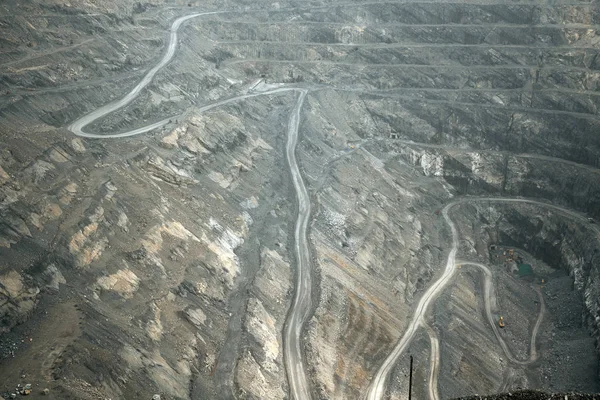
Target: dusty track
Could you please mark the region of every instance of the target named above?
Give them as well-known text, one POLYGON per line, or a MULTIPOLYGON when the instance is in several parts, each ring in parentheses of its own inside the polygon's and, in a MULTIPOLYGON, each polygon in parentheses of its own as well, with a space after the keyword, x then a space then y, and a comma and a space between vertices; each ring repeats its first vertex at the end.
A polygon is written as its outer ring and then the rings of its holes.
MULTIPOLYGON (((533 329, 531 333, 529 359, 522 361, 515 358, 500 333, 493 312, 496 308, 497 300, 494 291, 492 280, 492 274, 489 268, 483 264, 469 261, 457 260, 456 265, 472 265, 480 268, 484 276, 484 300, 486 317, 505 355, 510 362, 519 365, 527 365, 536 361, 539 357, 536 346, 537 335, 546 310, 544 300, 539 288, 534 288, 538 295, 541 307, 533 329)), ((430 367, 428 385, 428 394, 430 400, 439 400, 438 385, 439 370, 441 357, 440 355, 439 340, 435 331, 427 324, 423 322, 422 325, 426 330, 430 339, 430 367)))
POLYGON ((561 71, 570 70, 585 72, 590 72, 590 69, 581 67, 552 65, 541 66, 521 64, 467 65, 435 64, 437 65, 423 64, 380 63, 333 61, 325 60, 307 60, 285 59, 249 58, 243 59, 231 59, 223 62, 223 65, 230 65, 251 63, 292 64, 312 64, 353 67, 358 68, 365 66, 372 68, 399 68, 442 70, 456 70, 460 71, 469 70, 528 70, 532 69, 541 70, 561 71))
POLYGON ((439 339, 435 331, 430 326, 425 323, 421 324, 426 330, 429 336, 430 340, 430 367, 428 385, 428 394, 430 400, 439 400, 438 383, 437 385, 439 374, 439 367, 441 358, 440 354, 439 339))
POLYGON ((111 138, 131 136, 147 132, 165 125, 170 120, 168 118, 153 124, 124 133, 108 135, 100 135, 83 132, 83 128, 96 120, 109 114, 131 103, 140 93, 153 79, 157 72, 167 65, 174 56, 177 44, 177 32, 180 26, 186 21, 193 18, 205 15, 216 14, 220 12, 206 12, 193 14, 178 18, 173 23, 170 30, 170 38, 166 53, 158 64, 148 71, 139 83, 127 94, 122 98, 99 108, 73 122, 67 127, 70 131, 79 136, 91 138, 111 138))
POLYGON ((298 400, 311 399, 310 386, 305 374, 301 341, 302 328, 310 312, 312 302, 311 295, 311 288, 312 284, 310 262, 310 257, 306 232, 310 213, 310 199, 298 167, 295 155, 300 117, 300 111, 307 93, 306 89, 300 91, 297 102, 288 122, 288 140, 286 148, 286 154, 298 202, 298 211, 295 231, 296 285, 294 299, 289 311, 283 333, 284 349, 284 357, 291 397, 298 400))
POLYGON ((447 260, 446 266, 442 275, 438 280, 434 282, 421 298, 414 312, 413 317, 401 339, 379 369, 370 384, 365 398, 368 400, 376 400, 381 399, 385 391, 385 386, 389 373, 394 366, 398 358, 408 346, 415 335, 419 326, 423 324, 423 318, 430 304, 435 298, 446 286, 449 282, 456 268, 455 259, 458 248, 459 241, 458 232, 448 213, 451 208, 459 202, 454 202, 447 205, 442 212, 444 218, 451 230, 452 236, 452 245, 447 260))
POLYGON ((599 119, 596 114, 592 114, 570 111, 529 107, 503 106, 488 104, 456 101, 446 100, 428 99, 421 98, 417 99, 406 95, 398 94, 394 94, 389 91, 385 92, 373 90, 342 88, 335 88, 339 91, 363 93, 377 97, 401 100, 403 101, 422 104, 439 104, 453 106, 461 106, 485 109, 490 109, 505 110, 519 112, 533 113, 555 115, 562 115, 595 121, 599 119))
MULTIPOLYGON (((413 317, 404 334, 398 342, 392 352, 383 363, 373 378, 365 396, 366 400, 378 400, 382 398, 385 391, 385 387, 388 375, 399 357, 408 346, 414 337, 419 326, 425 325, 424 316, 433 299, 444 290, 456 269, 456 254, 458 249, 459 239, 458 232, 448 213, 452 207, 461 204, 466 204, 472 202, 489 202, 520 203, 531 204, 552 209, 568 217, 586 222, 585 216, 562 207, 529 199, 490 197, 482 197, 480 198, 463 198, 450 203, 444 207, 442 214, 452 233, 452 243, 444 271, 440 277, 429 288, 421 298, 414 312, 413 317)), ((537 360, 538 355, 535 349, 536 343, 535 339, 545 312, 545 307, 542 299, 542 308, 532 332, 532 338, 530 346, 530 360, 522 361, 515 358, 501 336, 491 314, 491 294, 492 288, 491 273, 483 264, 469 263, 483 268, 486 275, 485 294, 486 302, 486 314, 497 338, 507 357, 516 364, 525 365, 537 360)), ((436 400, 437 390, 437 382, 432 382, 431 378, 437 378, 437 371, 430 371, 430 380, 428 384, 428 391, 432 399, 436 400)), ((432 354, 431 366, 439 370, 439 355, 432 354)), ((439 352, 439 345, 436 346, 435 339, 430 333, 430 338, 432 351, 439 352)), ((600 235, 600 228, 593 227, 594 231, 600 235)))
MULTIPOLYGON (((462 48, 505 49, 548 49, 547 46, 508 44, 470 44, 448 43, 441 44, 439 43, 399 43, 401 42, 387 43, 376 42, 368 43, 330 43, 303 41, 283 41, 239 39, 241 40, 217 40, 219 44, 231 45, 246 44, 280 44, 299 46, 334 47, 343 47, 358 48, 365 47, 371 49, 419 48, 446 48, 451 47, 462 48)), ((596 50, 595 47, 557 45, 552 47, 552 49, 587 50, 596 50)))
POLYGON ((527 365, 533 363, 539 358, 536 347, 536 340, 538 331, 546 311, 544 299, 538 287, 533 288, 538 295, 540 302, 540 311, 537 319, 531 334, 529 360, 519 360, 513 355, 501 334, 496 322, 493 311, 496 307, 497 301, 494 293, 492 279, 492 274, 489 268, 483 264, 475 262, 465 261, 457 261, 457 264, 468 265, 479 267, 483 272, 485 281, 484 286, 484 294, 485 310, 487 318, 496 338, 500 344, 508 360, 513 363, 519 365, 527 365))

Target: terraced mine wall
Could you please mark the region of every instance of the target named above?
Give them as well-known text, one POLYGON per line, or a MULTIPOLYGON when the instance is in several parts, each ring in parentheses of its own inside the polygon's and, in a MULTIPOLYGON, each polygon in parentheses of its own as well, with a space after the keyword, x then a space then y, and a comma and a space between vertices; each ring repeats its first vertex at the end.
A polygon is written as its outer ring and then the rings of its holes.
POLYGON ((565 269, 574 280, 574 288, 582 295, 585 307, 585 311, 582 317, 582 321, 596 341, 596 348, 600 353, 600 244, 592 227, 584 225, 553 212, 538 211, 533 215, 503 206, 502 208, 504 223, 499 225, 497 241, 502 244, 510 246, 521 246, 526 242, 528 251, 537 258, 554 267, 565 269), (539 214, 544 216, 542 221, 539 214))
MULTIPOLYGON (((588 168, 584 165, 534 157, 504 154, 500 152, 479 152, 456 150, 445 150, 391 142, 401 160, 420 167, 424 174, 441 177, 463 195, 500 195, 544 199, 567 208, 578 210, 598 218, 600 214, 600 188, 597 171, 588 168)), ((493 207, 502 213, 502 219, 490 233, 489 243, 517 247, 527 246, 527 251, 537 258, 556 268, 564 269, 574 280, 574 288, 581 294, 585 306, 582 321, 596 342, 596 348, 600 355, 600 243, 597 238, 598 227, 593 220, 582 224, 584 218, 574 219, 542 206, 524 206, 517 204, 484 203, 475 205, 481 216, 485 221, 485 208, 493 207)))
MULTIPOLYGON (((97 133, 120 132, 178 114, 162 131, 112 142, 74 138, 65 125, 128 92, 164 54, 172 21, 196 8, 154 6, 119 0, 126 12, 98 13, 97 4, 82 13, 60 7, 42 8, 19 4, 19 20, 8 13, 1 15, 5 69, 0 75, 0 124, 6 149, 0 149, 0 256, 7 263, 0 280, 19 307, 0 304, 1 330, 20 330, 13 325, 49 311, 38 331, 57 332, 51 322, 61 321, 68 331, 54 352, 50 343, 39 351, 22 352, 12 362, 44 363, 47 375, 59 378, 50 389, 64 397, 83 398, 78 382, 99 380, 85 365, 105 366, 93 397, 150 398, 155 392, 178 398, 283 398, 287 394, 280 335, 293 290, 293 191, 284 158, 284 135, 293 102, 292 94, 255 98, 203 113, 197 107, 243 93, 258 82, 310 88, 301 113, 298 159, 315 211, 310 236, 320 302, 306 328, 307 369, 316 393, 327 398, 359 398, 411 319, 412 307, 443 267, 451 237, 438 211, 456 195, 496 195, 536 197, 600 218, 598 122, 600 68, 597 45, 598 10, 589 4, 390 4, 296 5, 289 11, 211 15, 181 26, 177 55, 132 104, 87 127, 97 133)), ((598 267, 586 220, 573 222, 543 209, 516 205, 503 207, 504 218, 490 232, 489 243, 528 244, 534 255, 570 272, 586 303, 585 319, 594 336, 598 337, 598 267)), ((446 374, 440 381, 441 395, 449 398, 443 379, 457 380, 453 394, 483 393, 478 363, 458 348, 467 341, 445 342, 459 349, 448 355, 465 359, 461 376, 446 374)), ((479 357, 492 366, 491 391, 503 384, 500 348, 489 339, 489 351, 479 357)), ((470 315, 477 314, 477 274, 463 279, 463 297, 471 299, 470 315)), ((0 365, 0 376, 13 387, 21 375, 17 364, 0 365)), ((420 336, 411 347, 422 364, 430 353, 427 339, 420 336)), ((389 393, 405 393, 400 380, 406 371, 398 367, 389 393)), ((240 4, 203 3, 201 9, 242 9, 240 4)), ((415 394, 424 398, 427 389, 422 365, 415 394)), ((480 217, 484 218, 486 203, 475 203, 480 217)), ((272 8, 272 3, 255 2, 252 7, 272 8)), ((456 209, 455 219, 472 218, 456 209)), ((6 358, 14 348, 0 348, 6 358)))

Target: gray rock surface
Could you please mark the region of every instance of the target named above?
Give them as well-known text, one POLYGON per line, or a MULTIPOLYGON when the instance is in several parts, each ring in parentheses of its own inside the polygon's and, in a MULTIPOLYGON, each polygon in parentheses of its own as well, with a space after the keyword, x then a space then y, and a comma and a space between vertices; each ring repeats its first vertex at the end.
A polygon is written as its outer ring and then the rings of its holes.
MULTIPOLYGON (((294 257, 295 196, 284 154, 287 124, 295 100, 292 92, 255 96, 207 110, 202 107, 217 101, 280 87, 300 87, 309 91, 300 113, 299 141, 296 153, 313 209, 309 230, 314 300, 302 341, 314 398, 361 399, 378 368, 402 336, 424 291, 442 274, 452 236, 439 210, 461 196, 528 197, 574 211, 575 217, 538 205, 472 202, 453 209, 452 216, 460 233, 459 258, 491 266, 498 304, 508 323, 502 337, 519 360, 529 357, 531 333, 541 306, 534 290, 539 287, 548 309, 537 336, 538 361, 522 365, 508 361, 486 319, 480 270, 464 266, 424 316, 428 329, 420 329, 407 350, 416 358, 414 397, 428 397, 431 355, 429 331, 440 337, 440 375, 437 388, 442 398, 528 387, 557 391, 598 391, 598 358, 594 348, 600 340, 600 277, 598 231, 586 218, 600 219, 599 59, 598 3, 581 1, 369 2, 322 2, 168 1, 6 0, 0 7, 0 392, 8 398, 23 374, 54 398, 289 399, 281 336, 292 298, 297 263, 294 257), (76 119, 128 93, 163 55, 172 21, 183 15, 209 11, 228 11, 192 19, 180 28, 175 57, 131 103, 85 128, 97 134, 120 133, 167 118, 171 122, 147 134, 114 140, 77 138, 65 128, 76 119), (489 249, 491 245, 515 249, 534 264, 535 282, 516 279, 489 249)), ((404 399, 408 383, 404 354, 388 379, 387 396, 404 399)))

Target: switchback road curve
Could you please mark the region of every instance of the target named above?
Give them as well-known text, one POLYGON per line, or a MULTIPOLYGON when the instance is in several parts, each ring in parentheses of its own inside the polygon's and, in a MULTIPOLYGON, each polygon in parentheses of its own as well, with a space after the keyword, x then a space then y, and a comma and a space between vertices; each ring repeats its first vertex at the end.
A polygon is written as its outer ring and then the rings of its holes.
POLYGON ((150 125, 127 132, 119 134, 105 135, 92 134, 83 132, 82 129, 86 126, 100 118, 113 112, 131 103, 140 93, 153 79, 157 72, 167 65, 174 56, 177 44, 177 31, 184 22, 190 19, 205 15, 217 14, 222 12, 207 12, 193 14, 181 17, 175 20, 170 29, 170 39, 168 44, 166 53, 157 65, 150 69, 138 84, 127 94, 123 98, 107 104, 95 110, 73 122, 67 128, 77 136, 92 138, 111 138, 132 136, 147 132, 167 124, 170 118, 168 118, 150 125))
MULTIPOLYGON (((380 400, 385 392, 387 379, 391 370, 400 356, 408 346, 414 337, 419 326, 425 326, 424 316, 433 299, 443 291, 456 269, 456 254, 458 250, 459 240, 458 232, 455 225, 448 214, 451 208, 457 205, 478 202, 519 203, 536 205, 554 210, 570 218, 576 219, 584 223, 588 220, 584 215, 560 206, 529 199, 500 197, 483 197, 473 198, 465 197, 452 202, 445 206, 442 212, 445 222, 450 228, 452 236, 452 244, 448 256, 445 268, 442 274, 422 296, 415 310, 412 318, 404 334, 374 376, 364 398, 368 400, 380 400)), ((543 308, 533 329, 530 356, 530 360, 524 361, 517 360, 512 354, 499 334, 495 334, 508 358, 516 364, 527 364, 537 359, 537 353, 535 349, 535 338, 543 317, 543 308)), ((433 382, 429 382, 429 394, 437 397, 437 389, 432 387, 433 382)), ((439 348, 435 336, 429 335, 433 349, 439 348)), ((600 228, 594 225, 593 230, 600 236, 600 228)), ((430 372, 430 378, 438 375, 430 372)), ((486 308, 490 305, 486 301, 486 308)), ((439 365, 439 359, 435 362, 439 365)), ((471 263, 479 266, 479 264, 471 263)))
POLYGON ((435 297, 443 290, 450 280, 456 268, 455 260, 459 242, 458 232, 453 222, 448 215, 449 210, 459 202, 453 202, 444 207, 442 213, 445 221, 451 230, 452 238, 452 245, 449 253, 444 271, 440 278, 432 284, 421 298, 414 312, 413 317, 404 334, 390 354, 379 369, 369 385, 366 396, 366 400, 378 400, 382 398, 384 393, 388 375, 399 357, 408 346, 415 335, 419 326, 425 323, 423 318, 429 306, 435 297))
POLYGON ((496 308, 497 300, 494 292, 492 280, 492 274, 489 268, 483 264, 469 261, 457 261, 457 265, 470 265, 478 267, 482 270, 484 277, 484 296, 485 312, 489 323, 493 331, 495 336, 507 358, 511 362, 518 365, 527 365, 536 361, 539 357, 537 352, 536 343, 537 334, 545 313, 545 303, 538 287, 534 288, 538 296, 540 303, 540 310, 533 329, 531 335, 529 356, 529 360, 520 360, 516 358, 510 350, 504 339, 500 333, 493 311, 496 308))

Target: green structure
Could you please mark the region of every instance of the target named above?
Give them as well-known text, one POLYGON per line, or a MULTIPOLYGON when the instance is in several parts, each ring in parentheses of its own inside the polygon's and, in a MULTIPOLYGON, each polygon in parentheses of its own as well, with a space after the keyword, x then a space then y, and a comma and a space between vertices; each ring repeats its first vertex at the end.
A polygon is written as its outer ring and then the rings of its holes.
POLYGON ((518 265, 518 273, 520 277, 524 277, 533 275, 533 269, 531 265, 529 264, 522 263, 518 265))

